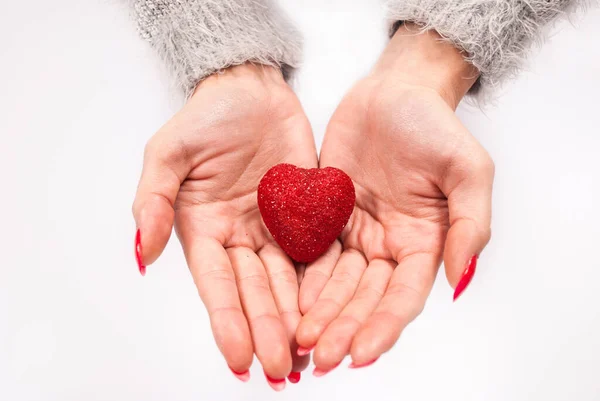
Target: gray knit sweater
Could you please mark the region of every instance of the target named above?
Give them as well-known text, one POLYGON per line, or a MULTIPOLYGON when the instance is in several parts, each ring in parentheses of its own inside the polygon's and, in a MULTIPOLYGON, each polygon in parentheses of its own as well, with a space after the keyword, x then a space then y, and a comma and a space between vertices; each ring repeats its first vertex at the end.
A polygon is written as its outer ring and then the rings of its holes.
MULTIPOLYGON (((301 37, 272 0, 130 0, 133 4, 140 32, 159 53, 175 76, 177 83, 188 93, 206 76, 230 66, 250 61, 265 64, 281 66, 285 73, 298 66, 301 58, 301 37)), ((541 37, 544 26, 583 2, 575 0, 387 0, 386 4, 391 27, 398 21, 412 21, 433 29, 464 52, 467 59, 481 71, 481 77, 477 87, 493 87, 518 71, 533 41, 541 37)))
POLYGON ((284 16, 272 0, 131 0, 137 20, 140 34, 151 43, 173 74, 177 84, 189 94, 203 78, 227 67, 241 64, 248 61, 281 67, 285 77, 300 63, 302 43, 301 35, 284 16))

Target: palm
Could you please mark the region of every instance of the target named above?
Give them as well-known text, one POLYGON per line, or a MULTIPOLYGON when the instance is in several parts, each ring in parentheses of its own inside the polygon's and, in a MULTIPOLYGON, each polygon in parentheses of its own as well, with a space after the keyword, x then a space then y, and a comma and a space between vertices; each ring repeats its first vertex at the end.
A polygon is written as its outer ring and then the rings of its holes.
POLYGON ((352 216, 340 237, 341 244, 335 245, 324 257, 308 267, 300 291, 300 304, 304 317, 298 329, 298 342, 304 347, 316 345, 314 362, 325 369, 335 366, 348 352, 358 364, 367 363, 392 347, 403 329, 421 312, 432 286, 443 255, 446 236, 450 225, 451 191, 461 180, 455 180, 453 171, 461 168, 461 148, 469 154, 477 142, 461 127, 453 112, 438 95, 427 90, 412 88, 402 84, 366 79, 358 84, 344 99, 330 121, 321 153, 320 165, 340 168, 352 178, 356 188, 356 205, 352 216))
MULTIPOLYGON (((295 357, 294 333, 300 317, 297 305, 298 286, 294 264, 276 244, 263 224, 258 208, 256 191, 259 181, 269 168, 276 164, 285 162, 306 167, 316 167, 317 162, 312 135, 308 122, 297 100, 290 91, 263 99, 248 99, 253 105, 230 110, 223 121, 218 121, 210 131, 222 135, 234 125, 236 131, 228 141, 215 140, 211 152, 198 162, 182 185, 176 203, 175 227, 188 257, 190 267, 197 265, 191 252, 195 244, 204 243, 205 251, 198 256, 208 259, 213 252, 214 264, 198 270, 194 277, 212 317, 216 337, 223 353, 237 364, 241 357, 251 360, 252 351, 256 353, 266 370, 275 377, 288 374, 290 370, 301 371, 308 360, 295 357), (225 263, 216 268, 219 254, 228 256, 231 268, 225 263), (241 343, 233 335, 236 331, 245 341, 241 343), (244 316, 238 308, 237 297, 239 297, 244 316), (230 339, 231 344, 221 345, 230 339)), ((212 140, 211 136, 200 139, 204 144, 212 140)))
POLYGON ((213 123, 206 135, 197 135, 190 147, 209 151, 200 153, 195 164, 181 186, 175 206, 177 232, 182 238, 204 236, 217 239, 224 248, 245 247, 257 252, 266 245, 275 243, 263 224, 258 208, 256 192, 259 181, 269 168, 278 163, 288 163, 314 168, 317 163, 312 135, 309 124, 295 96, 291 91, 275 96, 269 96, 259 101, 254 97, 242 98, 246 95, 236 90, 235 94, 221 92, 217 95, 206 93, 207 100, 214 102, 214 95, 239 99, 243 106, 231 105, 231 109, 223 113, 222 119, 213 123))
MULTIPOLYGON (((355 114, 353 121, 342 115, 343 109, 331 120, 335 128, 329 131, 321 155, 321 166, 334 166, 340 168, 353 178, 356 191, 356 205, 351 219, 341 236, 344 249, 354 249, 361 252, 368 261, 379 259, 398 262, 408 255, 422 253, 441 254, 444 238, 448 225, 448 210, 446 197, 431 178, 434 163, 438 162, 427 153, 419 154, 409 136, 399 133, 400 126, 383 126, 379 123, 374 130, 368 123, 370 117, 365 113, 355 114), (365 133, 356 127, 369 127, 365 133), (390 153, 389 148, 399 149, 390 153)), ((421 132, 422 137, 428 133, 421 132)))
MULTIPOLYGON (((301 317, 298 306, 298 280, 294 264, 274 242, 262 222, 257 203, 257 188, 261 178, 272 165, 285 162, 309 168, 317 167, 317 158, 310 126, 297 98, 276 70, 269 67, 245 65, 229 69, 222 75, 214 75, 203 82, 186 105, 148 144, 144 171, 134 207, 140 216, 147 216, 148 204, 153 200, 157 203, 172 203, 172 207, 145 219, 140 218, 144 232, 155 233, 144 243, 145 259, 152 261, 167 241, 157 241, 161 233, 168 235, 173 211, 175 228, 200 295, 209 313, 215 339, 230 368, 245 378, 255 353, 269 377, 280 380, 290 373, 302 371, 308 362, 307 358, 299 358, 295 351, 295 330, 301 317)), ((270 382, 277 390, 283 384, 270 382)))

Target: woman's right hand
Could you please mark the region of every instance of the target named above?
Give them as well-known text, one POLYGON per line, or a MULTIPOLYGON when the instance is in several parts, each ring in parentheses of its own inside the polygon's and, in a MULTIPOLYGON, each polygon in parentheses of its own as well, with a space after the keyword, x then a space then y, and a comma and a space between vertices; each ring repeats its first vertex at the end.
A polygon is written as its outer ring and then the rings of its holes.
POLYGON ((263 224, 257 205, 257 186, 262 176, 273 165, 286 162, 306 168, 317 168, 317 157, 310 125, 297 98, 277 68, 245 63, 203 80, 185 107, 148 142, 145 153, 143 171, 133 207, 140 242, 136 247, 141 272, 158 258, 166 245, 174 224, 198 291, 208 311, 215 340, 230 367, 240 379, 247 380, 254 352, 264 368, 270 385, 277 390, 283 389, 287 375, 294 383, 308 363, 308 356, 297 357, 295 335, 301 316, 298 305, 298 280, 294 263, 276 244, 263 224))

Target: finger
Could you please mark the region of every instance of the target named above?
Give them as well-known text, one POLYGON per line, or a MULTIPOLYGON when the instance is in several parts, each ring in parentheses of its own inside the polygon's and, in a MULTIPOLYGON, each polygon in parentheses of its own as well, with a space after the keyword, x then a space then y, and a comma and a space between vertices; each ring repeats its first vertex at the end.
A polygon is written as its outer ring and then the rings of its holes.
POLYGON ((396 265, 392 262, 378 259, 371 261, 362 277, 358 288, 353 298, 334 321, 329 325, 320 338, 314 352, 313 358, 316 365, 323 373, 338 365, 349 352, 354 336, 376 308, 383 296, 396 265))
POLYGON ((227 250, 236 278, 243 308, 249 324, 255 352, 266 374, 271 378, 276 380, 285 378, 291 372, 292 364, 291 353, 285 330, 279 317, 278 311, 270 289, 269 280, 264 267, 260 259, 251 249, 243 247, 236 247, 227 250))
POLYGON ((174 204, 181 184, 189 172, 189 167, 182 154, 183 150, 179 147, 169 145, 163 138, 165 134, 158 134, 149 141, 145 151, 143 170, 132 209, 138 232, 139 248, 136 248, 140 270, 144 273, 146 265, 152 264, 160 255, 164 249, 171 235, 174 218, 174 204))
POLYGON ((370 363, 392 347, 406 326, 422 311, 433 284, 440 261, 440 258, 435 255, 423 253, 419 253, 404 258, 395 269, 387 289, 384 295, 376 309, 356 335, 351 346, 351 354, 354 366, 362 366, 370 363))
POLYGON ((209 314, 212 330, 216 343, 231 369, 237 372, 246 373, 253 362, 253 349, 251 336, 247 320, 243 313, 235 278, 229 258, 223 246, 212 238, 187 238, 182 235, 182 243, 188 264, 201 298, 209 314))
POLYGON ((474 155, 470 158, 466 166, 456 166, 449 171, 446 185, 451 188, 447 195, 449 208, 450 228, 447 234, 444 252, 445 272, 450 285, 455 288, 454 299, 458 297, 471 281, 476 267, 477 258, 489 241, 491 236, 491 206, 494 166, 492 161, 483 148, 470 152, 474 155))
POLYGON ((314 262, 306 266, 302 279, 299 292, 299 304, 300 310, 303 315, 307 313, 317 300, 320 294, 332 275, 335 266, 342 252, 342 245, 337 239, 328 250, 327 252, 314 262))
POLYGON ((326 328, 340 313, 347 304, 352 298, 360 282, 362 276, 367 266, 367 262, 364 256, 359 252, 352 250, 346 250, 341 255, 336 265, 332 275, 316 302, 302 319, 298 327, 296 337, 299 345, 305 348, 310 348, 316 344, 320 336, 326 328))
POLYGON ((301 372, 306 368, 310 360, 310 356, 299 356, 297 353, 298 346, 295 338, 296 330, 301 318, 298 302, 298 280, 296 270, 293 262, 280 248, 272 245, 267 245, 260 250, 258 254, 266 270, 272 294, 282 323, 287 334, 287 339, 290 346, 292 358, 292 372, 301 372))

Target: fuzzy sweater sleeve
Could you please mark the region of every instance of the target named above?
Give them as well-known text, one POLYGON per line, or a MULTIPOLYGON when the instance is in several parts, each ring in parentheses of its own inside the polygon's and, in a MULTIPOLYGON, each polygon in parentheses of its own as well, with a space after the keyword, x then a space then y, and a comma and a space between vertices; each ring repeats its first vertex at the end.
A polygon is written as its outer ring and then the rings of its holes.
POLYGON ((174 76, 177 85, 189 95, 200 80, 222 69, 249 61, 281 67, 285 77, 299 64, 301 49, 301 36, 283 15, 273 0, 131 0, 139 31, 143 38, 147 39, 164 61, 174 76))
POLYGON ((514 76, 520 69, 524 59, 534 41, 541 38, 544 26, 552 22, 567 11, 581 5, 582 1, 570 0, 387 0, 388 16, 392 25, 391 33, 395 32, 394 28, 399 26, 398 21, 410 21, 422 25, 427 29, 433 29, 464 52, 467 60, 479 69, 481 77, 470 93, 491 89, 507 78, 514 76))

